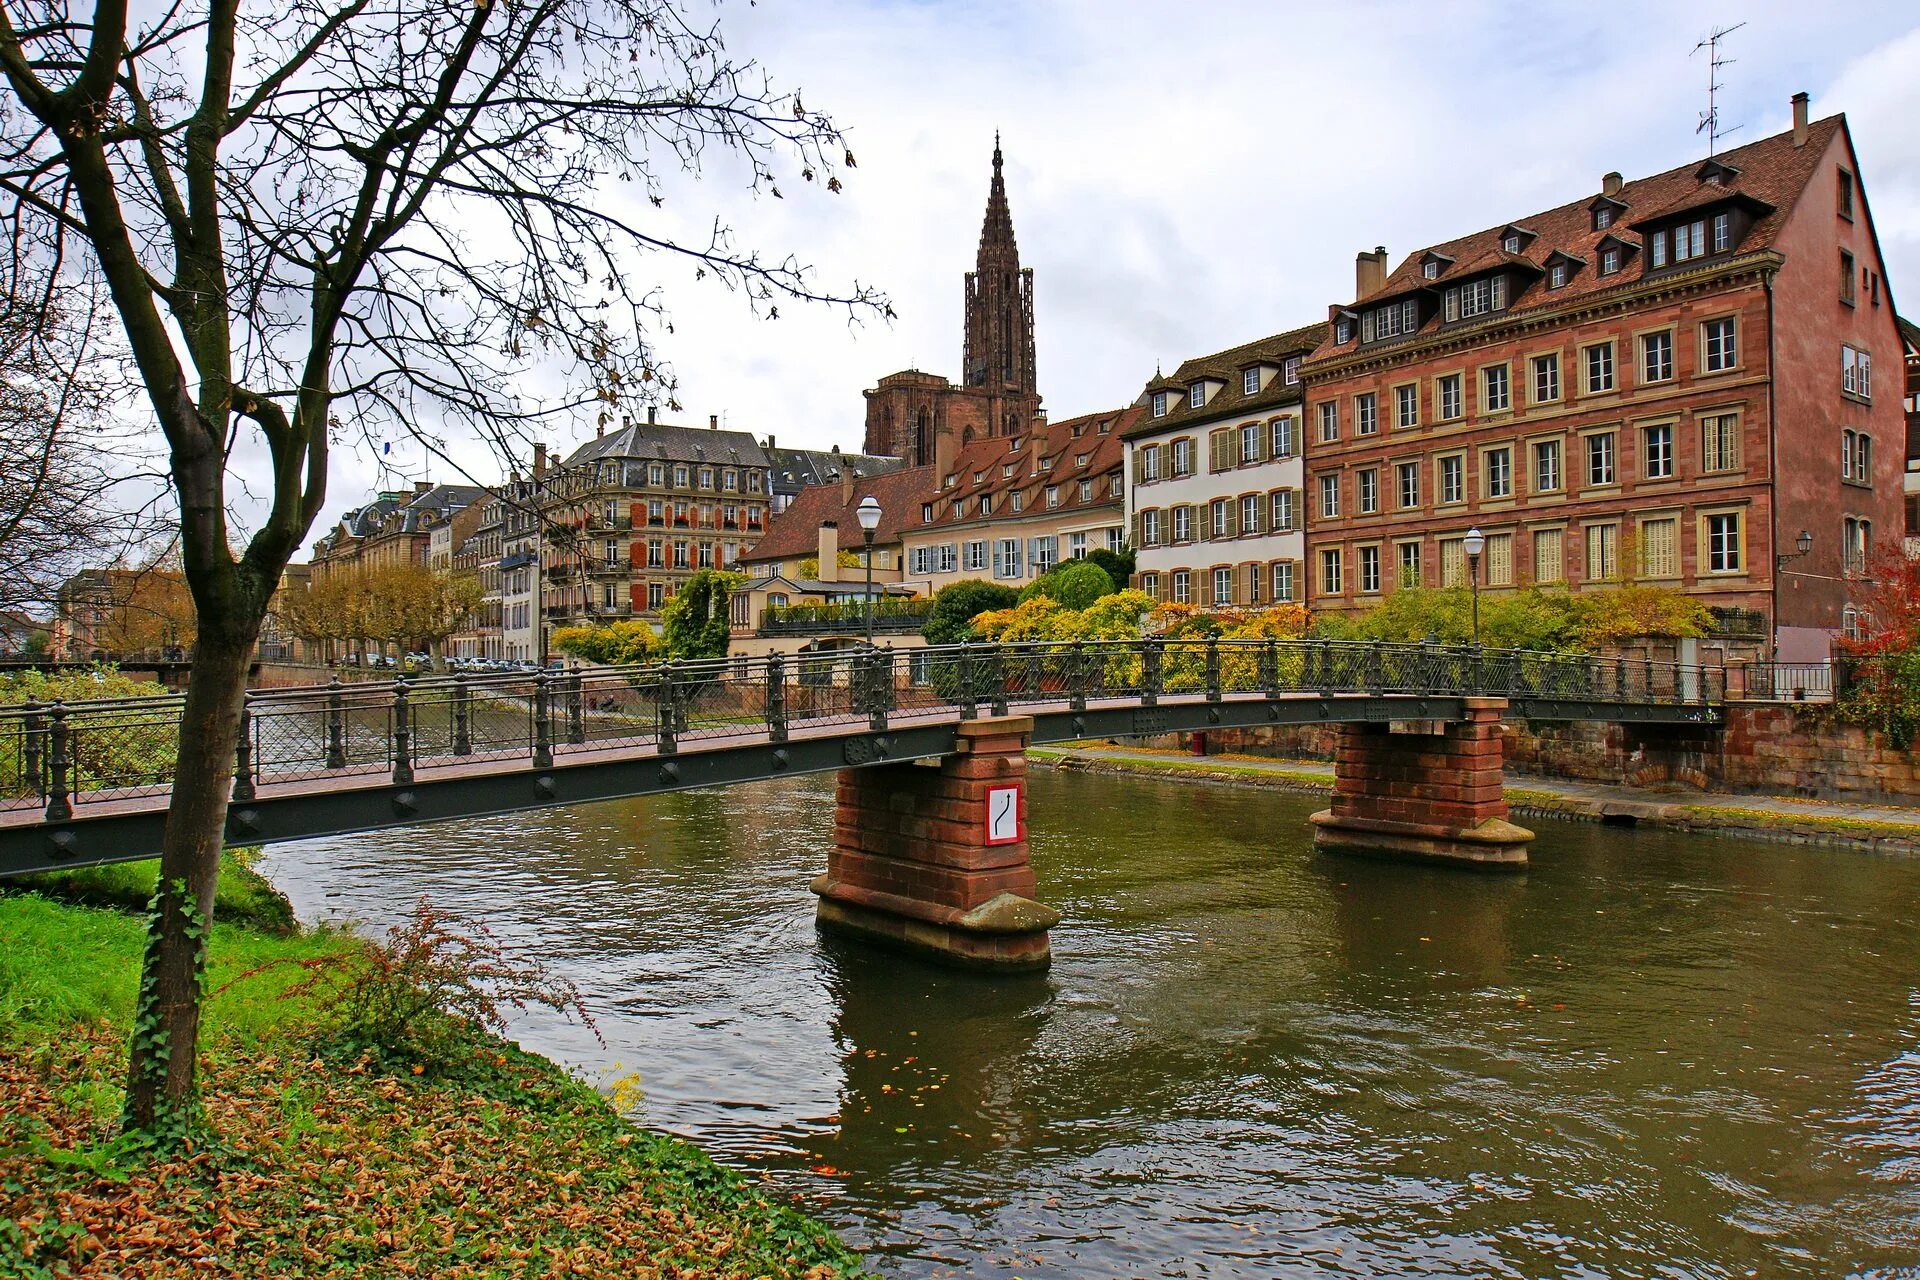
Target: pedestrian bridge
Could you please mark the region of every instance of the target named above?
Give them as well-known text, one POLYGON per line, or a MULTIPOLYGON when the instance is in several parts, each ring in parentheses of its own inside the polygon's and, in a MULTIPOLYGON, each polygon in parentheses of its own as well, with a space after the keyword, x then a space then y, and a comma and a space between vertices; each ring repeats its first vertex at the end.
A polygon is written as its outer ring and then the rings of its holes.
MULTIPOLYGON (((1031 881, 1020 814, 993 830, 988 808, 1022 803, 1026 744, 1290 723, 1355 726, 1341 753, 1340 788, 1356 798, 1351 821, 1322 823, 1322 841, 1338 847, 1390 844, 1386 823, 1417 827, 1427 855, 1482 862, 1475 849, 1437 835, 1500 818, 1498 719, 1715 723, 1725 687, 1720 668, 1466 647, 1306 641, 1149 640, 965 645, 896 652, 885 648, 501 675, 434 677, 251 692, 233 770, 227 837, 232 845, 260 844, 831 770, 843 770, 836 839, 842 853, 875 862, 872 891, 897 910, 930 888, 902 869, 934 846, 945 892, 963 916, 996 896, 983 888, 1031 881)), ((0 711, 0 875, 155 856, 160 850, 182 700, 176 696, 19 706, 0 711)))

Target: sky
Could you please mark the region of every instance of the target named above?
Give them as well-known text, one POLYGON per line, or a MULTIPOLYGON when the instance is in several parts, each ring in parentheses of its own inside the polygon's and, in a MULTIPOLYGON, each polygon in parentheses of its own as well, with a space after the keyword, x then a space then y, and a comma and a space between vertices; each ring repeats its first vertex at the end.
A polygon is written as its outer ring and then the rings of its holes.
MULTIPOLYGON (((754 195, 723 165, 657 217, 695 227, 718 215, 750 245, 811 263, 823 288, 869 283, 886 292, 898 317, 850 326, 843 311, 782 305, 778 320, 754 318, 743 301, 666 256, 635 259, 632 270, 664 289, 675 332, 657 337, 679 380, 680 422, 703 426, 709 417, 787 445, 860 447, 866 387, 902 367, 959 375, 962 275, 972 264, 988 187, 994 131, 1002 133, 1010 207, 1024 263, 1034 269, 1039 386, 1054 420, 1132 402, 1155 369, 1324 317, 1328 304, 1352 298, 1354 254, 1384 244, 1395 264, 1410 251, 1596 193, 1606 170, 1642 177, 1704 156, 1708 65, 1694 49, 1713 24, 1746 23, 1726 40, 1718 101, 1725 148, 1787 129, 1793 92, 1809 91, 1815 117, 1847 113, 1897 302, 1920 313, 1920 5, 1913 0, 1695 4, 1466 0, 1216 3, 1119 0, 765 0, 717 6, 732 55, 753 58, 837 121, 858 161, 839 195, 789 180, 782 200, 754 195)), ((459 477, 404 439, 387 455, 365 445, 336 452, 328 505, 313 536, 380 487, 459 477)), ((464 466, 486 479, 500 467, 477 446, 452 442, 464 466)), ((549 436, 562 454, 594 433, 585 416, 549 436)))

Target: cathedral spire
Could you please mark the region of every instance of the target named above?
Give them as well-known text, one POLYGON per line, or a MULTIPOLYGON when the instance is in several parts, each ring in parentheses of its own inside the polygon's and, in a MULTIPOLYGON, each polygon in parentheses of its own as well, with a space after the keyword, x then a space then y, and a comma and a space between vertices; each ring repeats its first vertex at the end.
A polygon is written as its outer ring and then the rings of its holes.
POLYGON ((992 164, 992 175, 988 200, 978 250, 978 265, 980 269, 1018 267, 1018 256, 1005 187, 1000 136, 996 130, 992 164))
POLYGON ((1025 432, 1037 416, 1039 401, 1035 368, 1032 271, 1021 266, 1008 203, 1000 135, 996 130, 989 194, 978 247, 976 270, 966 274, 965 340, 963 350, 963 385, 988 393, 991 402, 986 429, 992 434, 1012 435, 1025 432))

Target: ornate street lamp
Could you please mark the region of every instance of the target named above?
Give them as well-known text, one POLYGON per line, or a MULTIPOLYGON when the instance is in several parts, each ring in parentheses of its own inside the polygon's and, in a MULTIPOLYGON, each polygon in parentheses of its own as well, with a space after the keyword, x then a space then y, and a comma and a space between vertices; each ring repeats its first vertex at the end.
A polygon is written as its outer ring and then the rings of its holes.
POLYGON ((1485 547, 1486 538, 1476 526, 1469 529, 1463 540, 1463 548, 1468 559, 1472 604, 1472 642, 1476 650, 1480 647, 1479 578, 1480 559, 1485 547))
POLYGON ((867 646, 871 648, 874 642, 873 562, 873 548, 875 533, 882 516, 882 508, 875 498, 869 494, 861 500, 856 509, 857 518, 862 530, 866 567, 865 633, 867 646))
POLYGON ((1796 552, 1777 554, 1776 559, 1776 573, 1780 572, 1786 564, 1794 560, 1808 556, 1814 543, 1814 536, 1810 531, 1803 529, 1796 540, 1796 552))

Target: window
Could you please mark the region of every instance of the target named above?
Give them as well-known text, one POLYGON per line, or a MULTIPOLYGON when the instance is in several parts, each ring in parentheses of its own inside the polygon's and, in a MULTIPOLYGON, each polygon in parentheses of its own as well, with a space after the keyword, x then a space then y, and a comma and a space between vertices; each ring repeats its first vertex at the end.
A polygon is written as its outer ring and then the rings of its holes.
POLYGON ((1192 507, 1184 505, 1173 507, 1171 517, 1171 527, 1172 541, 1177 544, 1192 541, 1193 531, 1192 507))
POLYGON ((664 583, 648 583, 648 609, 657 611, 663 607, 664 601, 664 583))
POLYGON ((1843 521, 1843 571, 1850 575, 1860 575, 1867 571, 1870 561, 1870 550, 1871 520, 1847 516, 1843 521))
POLYGON ((1705 372, 1716 372, 1734 369, 1738 364, 1737 323, 1731 316, 1706 321, 1702 325, 1702 349, 1705 372))
POLYGON ((1086 532, 1075 532, 1069 535, 1069 557, 1073 559, 1080 559, 1085 557, 1088 551, 1088 538, 1086 532))
POLYGON ((1843 392, 1864 399, 1871 399, 1871 366, 1869 353, 1843 344, 1843 392))
POLYGON ((650 539, 647 544, 647 558, 646 563, 649 568, 663 568, 665 551, 663 542, 658 539, 650 539))
POLYGON ((1535 583, 1552 583, 1564 581, 1565 574, 1562 531, 1558 529, 1535 530, 1533 537, 1533 572, 1535 583))
POLYGON ((1564 287, 1568 279, 1568 266, 1564 260, 1556 260, 1550 266, 1548 276, 1548 288, 1557 289, 1564 287))
POLYGON ((1618 547, 1618 525, 1591 525, 1585 529, 1586 579, 1591 582, 1613 581, 1618 575, 1617 553, 1618 547))
POLYGON ((1484 551, 1486 585, 1494 587, 1512 586, 1514 580, 1513 549, 1513 535, 1509 533, 1487 535, 1484 551))
POLYGON ((1339 477, 1334 474, 1320 477, 1321 510, 1322 518, 1338 518, 1340 514, 1340 492, 1339 477))
POLYGON ((1378 471, 1372 467, 1358 471, 1356 476, 1357 502, 1359 512, 1363 514, 1372 514, 1378 511, 1378 471))
POLYGON ((1323 443, 1338 441, 1339 435, 1338 410, 1336 402, 1326 402, 1318 406, 1318 438, 1323 443))
POLYGON ((1592 485, 1610 485, 1616 483, 1616 468, 1615 433, 1611 431, 1593 433, 1586 437, 1587 471, 1587 484, 1592 485))
POLYGON ((1610 342, 1585 348, 1586 389, 1589 394, 1600 394, 1613 391, 1615 387, 1614 374, 1614 348, 1610 342))
POLYGON ((1030 539, 1029 550, 1033 572, 1037 575, 1043 574, 1053 569, 1058 557, 1058 538, 1054 535, 1044 535, 1030 539))
POLYGON ((1532 458, 1533 490, 1537 493, 1550 493, 1560 491, 1562 484, 1562 475, 1561 441, 1557 440, 1536 441, 1532 446, 1532 458))
POLYGON ((1423 278, 1431 280, 1437 279, 1440 273, 1440 263, 1436 260, 1429 260, 1423 263, 1422 270, 1423 278))
POLYGON ((1362 593, 1371 594, 1378 593, 1381 587, 1380 576, 1380 548, 1374 544, 1357 548, 1358 589, 1362 593))
POLYGON ((726 492, 737 492, 739 488, 739 482, 738 473, 731 468, 722 472, 722 489, 726 492))
POLYGON ((1417 384, 1407 384, 1395 388, 1396 412, 1395 426, 1399 428, 1410 428, 1418 425, 1418 408, 1419 398, 1417 384))
POLYGON ((1441 587, 1455 587, 1467 585, 1467 567, 1463 539, 1458 537, 1444 538, 1439 541, 1440 583, 1441 587))
POLYGON ((1283 382, 1288 385, 1297 385, 1300 380, 1300 357, 1295 356, 1286 358, 1283 364, 1283 382))
POLYGON ((1017 538, 1003 538, 995 541, 993 553, 993 575, 997 578, 1017 578, 1021 576, 1021 541, 1017 538))
MULTIPOLYGON (((988 561, 987 544, 983 539, 966 542, 964 547, 965 567, 971 573, 985 570, 988 561)), ((1153 537, 1148 540, 1150 545, 1158 542, 1158 512, 1147 512, 1145 516, 1151 518, 1155 532, 1153 537)))
POLYGON ((1513 491, 1512 462, 1512 451, 1509 446, 1486 450, 1482 456, 1486 495, 1490 499, 1510 498, 1513 491))
POLYGON ((1482 395, 1481 412, 1486 413, 1502 412, 1510 408, 1510 384, 1508 367, 1502 364, 1488 367, 1482 371, 1482 395))
POLYGON ((689 545, 683 541, 676 541, 673 545, 673 567, 677 569, 685 569, 689 567, 689 545))
POLYGON ((1442 421, 1448 421, 1462 417, 1463 411, 1462 375, 1457 374, 1442 375, 1437 382, 1438 388, 1439 416, 1442 421))
POLYGON ((1607 246, 1601 250, 1599 258, 1599 274, 1603 276, 1619 273, 1622 263, 1622 257, 1621 250, 1616 246, 1607 246))
POLYGON ((1244 534, 1257 534, 1262 532, 1261 521, 1263 502, 1259 495, 1245 495, 1240 500, 1239 529, 1244 534))
POLYGON ((1168 396, 1165 391, 1153 393, 1151 400, 1151 412, 1153 417, 1158 418, 1166 416, 1168 409, 1168 396))
POLYGON ((1851 221, 1854 216, 1854 176, 1847 170, 1842 168, 1837 170, 1837 211, 1840 216, 1851 221))
POLYGON ((981 516, 986 516, 992 513, 993 508, 991 495, 982 495, 979 499, 978 509, 981 516))
POLYGON ((1092 497, 1093 481, 1084 479, 1077 484, 1077 496, 1079 501, 1083 503, 1089 502, 1092 497))
POLYGON ((1417 508, 1420 504, 1419 463, 1410 461, 1396 464, 1396 475, 1399 505, 1403 509, 1417 508))
POLYGON ((1532 357, 1532 401, 1537 404, 1557 401, 1560 397, 1560 366, 1557 352, 1532 357))
POLYGON ((1360 334, 1362 342, 1378 341, 1415 332, 1418 328, 1417 305, 1410 299, 1370 310, 1362 315, 1360 334))
POLYGON ((1275 458, 1292 458, 1296 452, 1296 442, 1293 419, 1289 416, 1275 419, 1270 425, 1271 437, 1271 456, 1275 458))
POLYGON ((1243 370, 1243 395, 1250 396, 1255 394, 1260 390, 1261 376, 1258 368, 1243 370))
POLYGON ((1263 460, 1261 448, 1264 434, 1259 423, 1248 423, 1239 428, 1239 455, 1241 463, 1249 463, 1263 460))
POLYGON ((1322 595, 1339 595, 1343 592, 1341 551, 1335 547, 1321 550, 1321 561, 1322 595))
POLYGON ((1271 529, 1275 532, 1290 532, 1295 528, 1294 505, 1294 491, 1289 489, 1276 490, 1270 495, 1271 519, 1271 529))
POLYGON ((1147 572, 1140 575, 1139 582, 1141 591, 1151 599, 1160 600, 1160 585, 1159 574, 1152 572, 1147 572))
POLYGON ((1738 415, 1733 414, 1707 415, 1701 419, 1702 445, 1702 470, 1708 472, 1737 470, 1741 465, 1741 447, 1738 415))
POLYGON ((701 467, 698 471, 698 488, 705 490, 711 490, 714 486, 714 470, 710 467, 701 467))
POLYGON ((1049 509, 1056 508, 1059 504, 1059 491, 1058 486, 1047 486, 1044 491, 1045 506, 1049 509))
POLYGON ((1679 577, 1678 534, 1678 521, 1674 518, 1643 519, 1639 527, 1637 572, 1643 577, 1655 579, 1679 577))
POLYGON ((684 488, 689 486, 690 480, 690 469, 684 465, 677 465, 674 469, 674 477, 673 482, 675 487, 684 488))
POLYGON ((1371 435, 1378 431, 1377 398, 1375 393, 1370 392, 1355 396, 1355 413, 1356 435, 1371 435))
POLYGON ((1272 589, 1272 599, 1277 602, 1289 602, 1294 600, 1294 573, 1295 567, 1292 562, 1276 562, 1271 567, 1272 589))
POLYGON ((1177 570, 1172 575, 1172 600, 1177 603, 1190 603, 1190 572, 1186 570, 1177 570))
POLYGON ((1190 437, 1182 437, 1173 441, 1171 445, 1171 472, 1174 477, 1184 477, 1192 474, 1194 467, 1194 440, 1190 437))
POLYGON ((1215 605, 1229 605, 1233 603, 1232 594, 1232 572, 1231 567, 1215 567, 1211 574, 1211 588, 1212 592, 1211 603, 1215 605))
POLYGON ((1594 230, 1605 230, 1612 225, 1614 218, 1614 209, 1609 205, 1602 205, 1594 210, 1592 224, 1594 230))
POLYGON ((1641 335, 1641 382, 1648 383, 1670 380, 1674 376, 1673 361, 1673 336, 1671 331, 1662 331, 1641 335))
POLYGON ((747 482, 747 491, 752 494, 759 494, 762 490, 762 474, 757 471, 749 471, 746 476, 747 482))
POLYGON ((1643 476, 1648 479, 1672 478, 1674 471, 1673 426, 1669 423, 1646 426, 1642 431, 1642 462, 1643 476))
POLYGON ((929 503, 923 503, 921 517, 923 523, 931 523, 934 517, 933 510, 933 504, 929 503))
POLYGON ((1840 250, 1840 298, 1846 305, 1853 306, 1856 301, 1856 280, 1853 254, 1845 250, 1840 250))
POLYGON ((1511 254, 1521 253, 1522 245, 1521 237, 1517 234, 1509 234, 1502 240, 1502 248, 1504 252, 1511 254))
POLYGON ((1449 322, 1468 319, 1506 308, 1506 281, 1504 276, 1493 276, 1449 288, 1443 295, 1444 319, 1449 322))
POLYGON ((1439 502, 1443 505, 1464 502, 1464 458, 1458 454, 1438 458, 1439 502))
POLYGON ((1189 408, 1198 408, 1203 407, 1206 401, 1205 382, 1196 382, 1189 387, 1187 402, 1189 408))
POLYGON ((1870 485, 1872 478, 1872 441, 1869 434, 1848 429, 1842 432, 1843 467, 1842 472, 1843 480, 1860 485, 1870 485))
POLYGON ((1398 545, 1398 574, 1395 585, 1400 588, 1416 588, 1422 586, 1421 555, 1421 544, 1417 542, 1403 542, 1398 545))
POLYGON ((1233 467, 1238 463, 1237 447, 1233 432, 1225 427, 1210 433, 1208 442, 1210 453, 1209 471, 1217 473, 1233 467))
POLYGON ((1335 326, 1335 339, 1337 344, 1344 344, 1352 340, 1353 334, 1353 323, 1351 318, 1343 316, 1337 319, 1335 326))
POLYGON ((1731 224, 1731 215, 1723 212, 1713 216, 1711 224, 1711 248, 1714 253, 1726 252, 1732 247, 1731 224))
POLYGON ((1161 478, 1161 447, 1157 445, 1149 445, 1140 448, 1138 452, 1138 480, 1143 483, 1155 482, 1161 478))
POLYGON ((1742 517, 1740 512, 1710 513, 1705 518, 1707 572, 1712 573, 1737 573, 1743 570, 1742 547, 1742 517))

